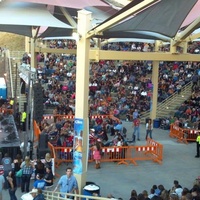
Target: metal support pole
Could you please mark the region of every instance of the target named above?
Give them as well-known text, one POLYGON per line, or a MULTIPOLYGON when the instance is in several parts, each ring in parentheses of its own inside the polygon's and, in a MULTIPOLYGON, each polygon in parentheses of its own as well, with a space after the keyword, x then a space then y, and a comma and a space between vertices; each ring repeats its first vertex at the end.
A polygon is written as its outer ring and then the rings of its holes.
POLYGON ((33 142, 34 141, 33 126, 33 109, 34 103, 32 99, 31 101, 31 99, 33 96, 33 80, 31 80, 30 92, 30 134, 29 139, 33 142))
POLYGON ((16 113, 17 109, 16 111, 17 105, 17 83, 18 77, 17 79, 18 75, 18 66, 16 62, 15 67, 15 84, 14 99, 14 103, 13 107, 14 113, 14 118, 16 117, 16 113))
MULTIPOLYGON (((152 120, 156 118, 157 103, 158 93, 158 82, 159 66, 159 61, 153 61, 153 67, 152 76, 153 90, 152 105, 152 109, 150 115, 150 116, 152 120)), ((156 41, 155 44, 155 50, 157 53, 159 46, 159 41, 156 41)))
POLYGON ((31 65, 30 68, 28 75, 28 87, 27 100, 26 115, 26 131, 24 133, 24 154, 26 157, 27 153, 27 149, 28 141, 30 136, 29 135, 29 122, 30 106, 30 92, 31 76, 31 65))
POLYGON ((75 123, 81 122, 83 126, 82 127, 81 131, 79 133, 79 137, 82 137, 82 156, 81 163, 79 162, 78 166, 80 170, 79 173, 76 171, 76 167, 74 168, 74 172, 78 182, 79 188, 79 194, 86 182, 86 178, 88 161, 88 151, 89 147, 88 140, 89 136, 88 135, 89 133, 88 128, 89 130, 88 123, 88 112, 89 80, 89 57, 90 39, 87 39, 86 36, 87 31, 90 30, 91 26, 91 12, 86 11, 84 10, 80 10, 82 11, 78 11, 78 27, 77 32, 78 30, 77 52, 77 62, 76 85, 76 96, 77 102, 76 100, 75 115, 75 123))

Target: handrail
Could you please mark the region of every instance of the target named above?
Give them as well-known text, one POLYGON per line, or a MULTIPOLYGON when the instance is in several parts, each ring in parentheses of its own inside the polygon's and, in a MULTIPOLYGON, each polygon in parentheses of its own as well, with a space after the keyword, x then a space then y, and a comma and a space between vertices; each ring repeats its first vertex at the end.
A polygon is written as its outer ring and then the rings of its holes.
POLYGON ((78 194, 64 193, 58 192, 54 192, 46 190, 44 190, 43 193, 45 197, 45 199, 49 199, 62 200, 71 200, 68 198, 66 198, 67 194, 69 196, 74 196, 74 198, 75 200, 77 199, 92 200, 110 200, 110 198, 102 197, 91 196, 78 194), (62 194, 64 197, 61 197, 62 194))
MULTIPOLYGON (((171 95, 164 100, 158 104, 157 109, 158 114, 160 110, 160 112, 164 109, 166 109, 166 107, 170 106, 172 102, 170 101, 169 100, 173 98, 177 98, 176 99, 180 97, 180 95, 184 95, 188 93, 188 89, 192 87, 191 86, 192 82, 190 80, 190 82, 183 86, 181 90, 180 94, 179 94, 176 92, 171 95)), ((143 118, 147 117, 150 113, 150 110, 148 110, 142 113, 141 114, 142 118, 143 118)))
POLYGON ((163 101, 161 102, 163 103, 159 104, 158 109, 160 109, 169 105, 172 105, 170 104, 172 103, 167 100, 174 98, 179 98, 179 96, 185 94, 185 92, 188 92, 188 89, 191 88, 191 81, 185 85, 181 90, 180 94, 179 94, 176 92, 174 93, 163 101))

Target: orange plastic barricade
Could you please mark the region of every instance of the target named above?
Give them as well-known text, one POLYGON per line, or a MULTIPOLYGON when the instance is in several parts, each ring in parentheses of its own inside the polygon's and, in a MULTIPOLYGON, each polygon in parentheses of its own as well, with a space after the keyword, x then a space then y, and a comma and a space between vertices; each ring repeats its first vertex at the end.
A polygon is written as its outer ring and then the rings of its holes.
POLYGON ((39 140, 39 136, 41 132, 39 127, 36 121, 34 120, 33 124, 33 128, 35 137, 34 142, 35 142, 39 140))
MULTIPOLYGON (((44 114, 43 119, 48 120, 53 120, 58 118, 61 119, 65 119, 72 120, 76 117, 73 115, 45 115, 44 114)), ((107 118, 112 119, 119 122, 120 120, 112 115, 94 115, 90 116, 91 119, 95 119, 99 118, 103 119, 107 118)))
POLYGON ((147 145, 143 146, 130 146, 131 153, 130 153, 132 156, 130 160, 130 163, 132 163, 136 166, 138 165, 136 161, 149 160, 154 161, 152 162, 157 162, 158 164, 162 164, 163 154, 163 145, 156 142, 154 140, 148 139, 147 141, 147 145))
POLYGON ((55 152, 55 166, 57 167, 62 163, 71 163, 73 160, 73 148, 71 147, 53 147, 55 152))
MULTIPOLYGON (((126 146, 120 147, 116 146, 113 146, 109 147, 102 147, 101 151, 102 153, 101 162, 117 162, 119 166, 119 164, 124 164, 128 165, 128 162, 126 160, 129 156, 128 151, 128 147, 126 146)), ((90 161, 92 161, 93 160, 92 149, 91 150, 91 154, 90 161)))
POLYGON ((191 129, 184 129, 177 126, 173 124, 171 124, 170 127, 170 131, 169 136, 173 138, 176 138, 178 142, 180 142, 188 144, 188 141, 193 142, 195 142, 198 134, 200 132, 199 130, 191 129))
POLYGON ((52 171, 53 175, 57 176, 57 177, 61 176, 55 172, 55 166, 56 154, 54 148, 54 146, 49 142, 48 141, 48 146, 50 150, 51 156, 53 158, 52 161, 53 162, 52 167, 52 171))
POLYGON ((162 162, 163 158, 163 145, 159 143, 152 139, 148 138, 147 141, 147 146, 151 146, 155 147, 153 148, 148 152, 152 152, 150 153, 155 156, 155 157, 154 161, 160 163, 162 162))
POLYGON ((173 124, 171 124, 170 127, 170 131, 169 136, 173 138, 176 138, 178 143, 179 142, 180 142, 188 144, 187 143, 187 137, 184 131, 185 130, 173 124))
MULTIPOLYGON (((163 154, 163 145, 162 145, 157 142, 153 140, 148 140, 146 146, 125 146, 121 147, 115 146, 106 147, 102 147, 101 152, 102 152, 101 157, 101 162, 115 162, 119 165, 122 164, 129 165, 131 162, 135 165, 137 165, 136 161, 139 160, 151 160, 160 164, 162 164, 163 154)), ((73 161, 73 151, 72 147, 56 147, 52 146, 53 149, 54 147, 55 153, 55 167, 59 167, 60 164, 65 163, 72 163, 73 161)), ((88 162, 94 162, 93 155, 93 151, 91 147, 88 152, 88 162)))
POLYGON ((200 130, 190 129, 184 129, 184 132, 186 136, 186 140, 191 142, 195 142, 198 134, 200 131, 200 130))

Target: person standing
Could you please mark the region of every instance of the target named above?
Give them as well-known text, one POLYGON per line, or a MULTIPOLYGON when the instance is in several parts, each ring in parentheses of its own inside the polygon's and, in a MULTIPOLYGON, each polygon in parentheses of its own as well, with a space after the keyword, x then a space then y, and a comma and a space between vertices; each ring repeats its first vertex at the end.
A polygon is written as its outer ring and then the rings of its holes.
POLYGON ((197 150, 196 148, 197 153, 195 157, 198 158, 199 158, 200 154, 200 148, 199 150, 200 146, 200 132, 198 132, 198 135, 196 139, 196 144, 197 150))
POLYGON ((21 118, 21 122, 22 126, 21 127, 22 131, 26 131, 26 119, 27 115, 25 110, 23 113, 22 111, 21 118))
POLYGON ((15 194, 15 193, 17 189, 16 179, 14 171, 10 171, 8 174, 8 176, 6 178, 8 182, 8 186, 10 198, 12 200, 17 200, 17 198, 15 194))
MULTIPOLYGON (((25 151, 24 143, 23 141, 20 145, 20 150, 23 158, 26 156, 24 152, 25 152, 24 149, 25 151)), ((28 141, 27 146, 27 153, 26 151, 28 157, 30 154, 30 145, 31 145, 28 141)))
POLYGON ((3 166, 4 170, 5 185, 5 189, 8 189, 8 182, 6 178, 8 175, 8 174, 12 169, 12 161, 11 157, 9 157, 8 153, 5 153, 4 157, 3 157, 1 162, 3 166))
POLYGON ((194 90, 194 88, 198 85, 199 75, 196 73, 195 73, 192 78, 192 84, 193 82, 192 86, 192 90, 194 90))
MULTIPOLYGON (((71 167, 67 167, 66 171, 66 175, 61 176, 61 178, 60 178, 56 187, 54 190, 55 193, 59 186, 60 188, 60 192, 63 193, 70 193, 74 194, 75 191, 77 195, 78 194, 79 194, 78 184, 76 179, 72 174, 72 169, 71 167)), ((67 198, 74 199, 72 195, 71 197, 67 197, 67 198)), ((62 194, 61 196, 64 197, 66 196, 62 194)), ((80 198, 75 198, 78 199, 80 198)))
POLYGON ((3 168, 1 168, 0 171, 0 200, 3 200, 2 195, 2 191, 4 187, 5 179, 3 175, 4 173, 3 168))
POLYGON ((27 155, 25 158, 25 161, 23 161, 20 167, 22 168, 22 176, 21 191, 22 193, 26 191, 28 194, 29 190, 31 176, 33 172, 33 163, 31 163, 30 159, 27 155))
MULTIPOLYGON (((15 175, 20 169, 21 171, 20 165, 21 167, 21 164, 23 161, 20 154, 18 154, 17 153, 16 158, 14 161, 14 169, 15 175)), ((16 179, 17 187, 20 187, 21 185, 21 177, 20 177, 16 175, 16 179)))
POLYGON ((132 115, 133 119, 133 120, 137 118, 139 115, 138 111, 139 110, 135 109, 132 115))
POLYGON ((100 169, 100 165, 101 155, 101 147, 99 143, 100 142, 96 142, 96 143, 93 147, 93 157, 95 161, 95 167, 96 169, 100 169))
POLYGON ((152 119, 151 120, 150 118, 146 124, 146 141, 149 135, 152 140, 152 132, 153 128, 152 119))
POLYGON ((139 117, 140 116, 136 117, 133 121, 132 127, 134 127, 133 136, 132 134, 133 142, 135 142, 136 134, 137 131, 137 140, 140 141, 140 121, 139 117))

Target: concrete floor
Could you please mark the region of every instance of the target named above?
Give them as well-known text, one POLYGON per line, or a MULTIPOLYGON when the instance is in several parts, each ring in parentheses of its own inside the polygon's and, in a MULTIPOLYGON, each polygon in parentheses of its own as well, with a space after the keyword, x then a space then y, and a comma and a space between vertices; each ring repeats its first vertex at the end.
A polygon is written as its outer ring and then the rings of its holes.
MULTIPOLYGON (((191 189, 193 182, 200 174, 200 158, 195 158, 196 152, 196 144, 194 143, 185 144, 177 143, 176 140, 169 137, 169 131, 164 130, 160 129, 153 129, 153 139, 164 145, 163 156, 163 161, 162 166, 156 163, 151 161, 138 161, 138 167, 131 164, 127 166, 125 165, 118 165, 114 162, 106 163, 101 163, 101 169, 98 170, 94 169, 94 163, 89 163, 88 168, 87 181, 91 181, 95 183, 100 186, 101 196, 107 196, 109 193, 116 197, 120 197, 124 200, 129 200, 131 191, 134 188, 139 194, 144 190, 150 191, 151 187, 155 184, 158 185, 163 184, 166 189, 171 189, 174 179, 178 180, 181 186, 191 189)), ((145 126, 141 124, 141 141, 136 142, 137 145, 143 145, 146 143, 145 138, 145 126)), ((127 137, 131 139, 132 131, 132 122, 123 122, 123 125, 127 128, 128 132, 127 137)), ((57 173, 61 175, 65 174, 66 164, 62 164, 58 170, 57 168, 57 173)), ((8 191, 3 190, 3 199, 8 199, 9 197, 8 191)), ((19 200, 21 196, 21 191, 19 188, 16 193, 19 200)), ((56 178, 55 183, 59 180, 56 178)), ((31 186, 34 184, 31 182, 31 186)))

